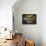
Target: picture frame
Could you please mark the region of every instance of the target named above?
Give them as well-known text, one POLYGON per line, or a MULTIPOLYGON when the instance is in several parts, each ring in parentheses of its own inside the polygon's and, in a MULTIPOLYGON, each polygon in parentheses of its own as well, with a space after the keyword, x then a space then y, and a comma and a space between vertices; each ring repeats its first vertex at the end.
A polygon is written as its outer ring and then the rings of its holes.
POLYGON ((37 19, 36 15, 37 14, 22 14, 22 24, 36 24, 36 17, 37 19))

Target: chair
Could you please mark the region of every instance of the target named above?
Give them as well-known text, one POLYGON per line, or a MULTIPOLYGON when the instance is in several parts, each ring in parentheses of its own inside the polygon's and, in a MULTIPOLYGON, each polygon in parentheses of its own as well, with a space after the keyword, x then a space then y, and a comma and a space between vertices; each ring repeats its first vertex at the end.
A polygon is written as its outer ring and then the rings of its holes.
POLYGON ((26 40, 25 42, 25 46, 35 46, 35 43, 31 40, 26 40))
POLYGON ((22 33, 15 33, 15 37, 14 35, 15 38, 16 46, 22 46, 22 33))

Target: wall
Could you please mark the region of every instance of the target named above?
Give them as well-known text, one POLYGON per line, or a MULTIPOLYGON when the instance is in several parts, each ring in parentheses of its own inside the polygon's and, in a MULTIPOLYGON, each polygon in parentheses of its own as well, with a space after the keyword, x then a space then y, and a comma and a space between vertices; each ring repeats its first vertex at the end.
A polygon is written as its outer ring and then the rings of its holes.
POLYGON ((46 0, 42 0, 41 3, 41 34, 42 46, 46 46, 46 0))
POLYGON ((40 15, 41 11, 41 1, 39 0, 34 0, 36 1, 32 0, 22 0, 22 2, 18 4, 17 2, 16 5, 13 6, 13 11, 14 17, 15 23, 14 21, 15 27, 16 30, 17 28, 18 32, 22 32, 23 33, 23 37, 29 39, 34 40, 36 44, 36 46, 41 46, 41 13, 40 15), (37 24, 35 25, 30 25, 32 24, 28 25, 23 25, 22 22, 22 14, 25 14, 25 13, 29 14, 27 13, 32 14, 37 14, 37 24), (16 6, 17 5, 19 6, 16 6))
POLYGON ((12 29, 12 8, 13 4, 17 1, 15 0, 0 0, 0 27, 6 27, 10 29, 12 29))

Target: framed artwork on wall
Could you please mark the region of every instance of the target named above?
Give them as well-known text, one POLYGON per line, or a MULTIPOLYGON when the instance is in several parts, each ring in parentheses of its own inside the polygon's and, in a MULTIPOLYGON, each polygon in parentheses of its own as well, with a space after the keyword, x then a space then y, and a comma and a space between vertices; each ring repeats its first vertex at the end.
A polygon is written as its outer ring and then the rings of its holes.
POLYGON ((36 24, 36 14, 22 14, 22 24, 36 24))

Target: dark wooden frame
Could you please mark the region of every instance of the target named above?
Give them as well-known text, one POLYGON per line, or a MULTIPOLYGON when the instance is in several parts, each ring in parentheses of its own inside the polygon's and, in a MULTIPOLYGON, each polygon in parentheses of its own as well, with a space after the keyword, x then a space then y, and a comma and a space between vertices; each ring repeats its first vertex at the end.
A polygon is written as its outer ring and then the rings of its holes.
POLYGON ((36 17, 37 19, 36 15, 37 14, 22 14, 22 24, 36 24, 36 17))

